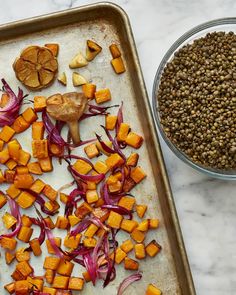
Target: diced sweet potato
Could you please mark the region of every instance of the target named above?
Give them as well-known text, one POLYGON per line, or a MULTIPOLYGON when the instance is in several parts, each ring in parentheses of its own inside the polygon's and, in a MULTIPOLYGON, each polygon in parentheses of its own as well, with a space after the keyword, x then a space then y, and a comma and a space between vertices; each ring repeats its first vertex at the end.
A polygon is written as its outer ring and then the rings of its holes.
POLYGON ((47 139, 44 139, 40 140, 33 140, 32 143, 32 147, 33 157, 40 159, 43 159, 48 157, 48 143, 47 139))
POLYGON ((27 189, 31 187, 34 181, 34 179, 32 175, 28 173, 29 174, 17 174, 14 180, 14 184, 16 188, 25 189, 27 189))
POLYGON ((144 216, 147 209, 147 205, 141 204, 140 205, 136 205, 136 210, 137 214, 140 218, 144 218, 142 217, 144 216))
POLYGON ((37 121, 32 124, 32 139, 35 140, 42 140, 44 136, 44 129, 45 131, 44 123, 41 121, 37 121))
POLYGON ((84 281, 82 278, 76 277, 71 277, 69 280, 69 284, 68 289, 73 290, 78 290, 78 291, 83 289, 84 281))
POLYGON ((52 295, 56 295, 56 289, 54 288, 49 287, 45 286, 43 288, 43 293, 49 294, 52 295))
POLYGON ((142 243, 144 241, 145 237, 145 233, 140 231, 135 228, 132 232, 130 236, 131 236, 133 240, 134 240, 138 243, 142 243))
POLYGON ((99 173, 107 174, 106 173, 108 172, 109 168, 106 164, 105 162, 101 161, 97 161, 94 165, 95 170, 99 173))
POLYGON ((139 154, 135 153, 131 153, 131 154, 127 159, 126 163, 128 166, 135 167, 137 165, 139 157, 139 154))
POLYGON ((126 123, 121 123, 119 127, 119 129, 117 135, 117 140, 123 142, 121 141, 125 141, 128 135, 130 129, 130 125, 126 123))
POLYGON ((89 237, 89 238, 93 237, 98 229, 98 228, 95 224, 91 224, 87 229, 84 234, 85 237, 89 237))
POLYGON ((50 157, 46 157, 46 158, 39 159, 39 163, 41 168, 43 172, 51 172, 53 169, 52 162, 50 157))
POLYGON ((80 222, 81 219, 74 215, 69 215, 68 218, 69 222, 72 227, 80 222))
POLYGON ((124 252, 121 248, 117 248, 116 250, 115 261, 118 265, 119 264, 124 260, 127 255, 126 252, 124 252))
POLYGON ((50 216, 46 216, 48 217, 44 218, 44 221, 49 229, 54 229, 55 227, 55 225, 50 216))
POLYGON ((22 115, 24 119, 27 123, 31 124, 35 121, 36 121, 38 117, 37 116, 37 115, 32 108, 28 107, 30 108, 27 108, 22 114, 22 115))
POLYGON ((30 252, 29 252, 24 248, 21 248, 17 249, 17 250, 15 254, 16 260, 19 262, 25 261, 29 261, 30 259, 30 252))
POLYGON ((32 290, 32 289, 36 291, 42 291, 44 282, 43 279, 37 278, 31 278, 29 275, 27 278, 28 284, 30 289, 32 290))
POLYGON ((86 174, 92 170, 92 166, 88 163, 82 160, 83 159, 79 159, 73 164, 73 168, 79 173, 82 174, 86 174))
POLYGON ((60 201, 65 204, 67 203, 68 199, 69 196, 67 194, 63 193, 60 192, 60 201))
POLYGON ((4 141, 4 142, 8 142, 13 136, 15 134, 15 130, 10 127, 6 125, 5 125, 0 132, 0 139, 4 141))
POLYGON ((30 239, 29 243, 34 255, 35 256, 39 256, 43 253, 42 252, 39 240, 38 238, 35 238, 31 240, 30 239))
POLYGON ((14 250, 16 247, 17 241, 13 238, 3 237, 0 241, 1 246, 5 249, 12 250, 14 250))
POLYGON ((154 229, 158 228, 159 224, 159 219, 148 219, 149 227, 149 229, 154 229))
POLYGON ((133 242, 129 239, 125 241, 121 244, 120 248, 126 253, 131 252, 129 251, 133 250, 134 246, 133 242))
POLYGON ((68 218, 64 216, 58 216, 56 222, 55 226, 60 229, 67 229, 69 224, 68 218))
POLYGON ((105 118, 105 125, 107 130, 113 130, 115 128, 117 120, 117 116, 113 115, 109 115, 109 113, 105 118))
POLYGON ((75 249, 77 248, 80 242, 82 235, 80 234, 75 235, 77 236, 71 236, 67 235, 64 240, 64 246, 68 248, 75 249))
POLYGON ((17 238, 23 242, 28 243, 32 235, 33 231, 33 229, 29 227, 22 226, 19 232, 18 233, 17 238))
POLYGON ((19 262, 16 266, 16 270, 18 270, 25 278, 31 274, 32 272, 33 274, 33 269, 30 265, 28 261, 21 261, 23 262, 19 262))
POLYGON ((10 229, 11 227, 17 223, 17 219, 12 215, 10 213, 6 212, 2 217, 3 223, 6 228, 6 229, 10 229))
POLYGON ((134 197, 124 196, 119 200, 118 205, 127 209, 128 210, 132 210, 135 203, 135 199, 134 197))
MULTIPOLYGON (((99 207, 97 208, 95 208, 92 213, 95 216, 100 219, 101 222, 103 222, 108 219, 109 215, 109 211, 105 209, 103 209, 99 207)), ((102 198, 101 200, 104 202, 102 198)), ((102 202, 101 205, 103 204, 102 202)))
POLYGON ((111 64, 115 72, 118 74, 124 73, 126 71, 124 63, 122 57, 117 57, 119 58, 115 58, 111 60, 111 64))
POLYGON ((88 214, 93 211, 93 209, 88 203, 84 202, 79 206, 78 206, 75 212, 75 214, 78 218, 82 219, 88 214))
POLYGON ((91 278, 88 272, 86 271, 82 273, 83 276, 85 281, 88 282, 92 281, 91 280, 91 278))
POLYGON ((58 267, 60 263, 60 258, 51 256, 47 256, 44 261, 43 268, 46 269, 57 270, 58 267))
POLYGON ((86 247, 90 248, 94 248, 96 246, 97 242, 98 241, 94 238, 85 238, 83 241, 83 245, 86 247))
POLYGON ((55 276, 52 284, 52 287, 58 289, 62 289, 64 290, 68 288, 69 278, 70 277, 64 276, 55 276))
POLYGON ((29 161, 31 157, 30 153, 27 152, 21 149, 19 152, 19 156, 18 163, 19 165, 26 166, 29 161))
POLYGON ((121 229, 130 233, 138 226, 138 222, 134 220, 123 219, 121 225, 121 229))
POLYGON ((103 103, 111 100, 111 94, 109 89, 107 88, 103 89, 102 89, 95 92, 95 99, 97 104, 103 103))
POLYGON ((48 284, 52 284, 53 280, 55 276, 55 271, 54 271, 50 269, 46 269, 45 272, 45 276, 44 274, 45 279, 48 284))
MULTIPOLYGON (((103 148, 100 142, 98 141, 96 141, 96 145, 99 151, 105 155, 109 156, 111 154, 107 152, 103 149, 103 148)), ((110 141, 104 141, 104 142, 108 147, 112 148, 112 142, 110 141)))
POLYGON ((121 190, 122 186, 121 182, 119 181, 115 181, 117 182, 108 185, 109 192, 113 193, 118 192, 121 190))
POLYGON ((37 112, 41 112, 45 107, 46 109, 46 97, 42 96, 35 96, 34 99, 34 110, 37 112))
POLYGON ((28 163, 27 166, 28 169, 30 173, 38 175, 42 175, 43 173, 40 166, 38 162, 30 162, 32 163, 28 163))
POLYGON ((139 166, 135 167, 132 171, 131 169, 130 177, 134 180, 135 183, 139 183, 147 176, 143 169, 139 166))
POLYGON ((7 169, 12 170, 17 166, 17 162, 12 159, 10 159, 4 164, 9 168, 7 169))
POLYGON ((137 149, 140 148, 143 142, 143 137, 133 132, 129 132, 128 136, 127 136, 125 141, 127 145, 131 146, 132 147, 137 149))
POLYGON ((55 43, 47 43, 49 44, 45 44, 45 48, 46 47, 52 52, 55 57, 59 56, 58 55, 59 48, 59 44, 55 43))
POLYGON ((128 257, 125 257, 124 264, 125 269, 128 270, 138 270, 139 268, 139 262, 135 260, 128 257))
POLYGON ((99 150, 97 148, 96 144, 92 143, 92 144, 87 145, 84 149, 85 152, 88 157, 89 159, 90 157, 90 159, 95 157, 99 155, 99 150))
POLYGON ((13 183, 15 178, 16 172, 13 170, 5 170, 4 173, 4 177, 6 182, 9 183, 13 183))
POLYGON ((21 116, 18 116, 11 127, 13 128, 11 129, 14 129, 16 133, 20 133, 26 130, 30 125, 23 117, 24 116, 19 115, 21 116))
POLYGON ((25 209, 31 207, 34 203, 36 199, 35 196, 26 191, 22 191, 19 196, 17 200, 18 205, 22 208, 25 209))
POLYGON ((57 191, 53 189, 50 185, 46 184, 44 187, 42 193, 43 191, 43 193, 49 200, 54 201, 56 200, 57 196, 57 191))
MULTIPOLYGON (((49 254, 55 254, 54 248, 52 246, 50 241, 48 240, 46 240, 46 244, 47 248, 49 254)), ((61 238, 57 237, 55 237, 54 240, 56 245, 59 247, 61 246, 61 238)))
POLYGON ((96 89, 96 85, 89 83, 85 83, 87 84, 82 85, 82 90, 85 96, 89 99, 93 99, 95 95, 96 89))
POLYGON ((149 228, 149 221, 147 219, 143 219, 145 220, 142 220, 139 224, 137 228, 137 230, 144 232, 146 232, 149 228))
POLYGON ((74 263, 71 262, 66 260, 61 260, 57 268, 57 273, 61 275, 70 276, 72 272, 74 267, 74 263))
POLYGON ((5 164, 10 158, 10 156, 7 148, 3 149, 0 153, 0 162, 1 164, 5 164))
POLYGON ((0 209, 7 203, 7 199, 5 195, 4 194, 0 192, 0 209))
POLYGON ((13 273, 11 275, 12 279, 16 281, 23 280, 27 278, 19 271, 15 269, 13 273))
POLYGON ((124 162, 123 158, 117 153, 113 153, 115 154, 112 154, 107 158, 105 162, 106 162, 107 166, 111 169, 115 167, 117 167, 121 166, 124 162))
POLYGON ((6 250, 5 254, 5 258, 6 264, 10 265, 13 261, 15 259, 15 255, 10 252, 7 252, 6 250))
POLYGON ((18 280, 20 281, 16 281, 15 284, 15 295, 28 295, 29 293, 29 289, 27 280, 18 280))
POLYGON ((47 203, 46 201, 44 205, 46 209, 47 208, 49 211, 54 212, 58 211, 58 210, 60 207, 59 203, 56 201, 48 201, 47 203))
POLYGON ((97 191, 95 190, 87 190, 86 193, 86 199, 89 204, 93 203, 97 201, 99 197, 97 191))
POLYGON ((111 44, 109 47, 111 54, 113 58, 117 58, 121 56, 121 53, 117 45, 115 44, 111 44))
POLYGON ((11 282, 13 283, 10 283, 4 286, 4 288, 9 294, 13 294, 15 291, 15 282, 11 282))
POLYGON ((123 216, 118 213, 114 212, 115 211, 110 211, 110 212, 107 222, 110 227, 118 229, 120 228, 122 220, 123 220, 123 216))
POLYGON ((5 182, 6 180, 4 175, 1 169, 0 170, 0 184, 5 182))
POLYGON ((135 253, 135 257, 138 259, 141 259, 145 258, 146 254, 144 245, 141 243, 137 243, 139 244, 135 244, 134 249, 135 253))
POLYGON ((32 222, 30 218, 26 215, 22 215, 21 219, 22 225, 26 226, 27 227, 31 227, 33 223, 32 222))
POLYGON ((148 295, 162 295, 162 294, 161 290, 157 288, 157 287, 152 284, 149 284, 148 286, 145 294, 148 295))
POLYGON ((151 257, 157 256, 156 255, 159 251, 160 253, 161 247, 155 240, 152 240, 145 248, 147 254, 151 257))
POLYGON ((17 140, 13 140, 7 143, 9 144, 7 145, 10 158, 16 161, 19 159, 20 155, 20 151, 21 147, 17 140))
POLYGON ((45 185, 45 184, 42 180, 38 179, 36 179, 32 185, 31 184, 30 190, 38 194, 42 192, 45 185))

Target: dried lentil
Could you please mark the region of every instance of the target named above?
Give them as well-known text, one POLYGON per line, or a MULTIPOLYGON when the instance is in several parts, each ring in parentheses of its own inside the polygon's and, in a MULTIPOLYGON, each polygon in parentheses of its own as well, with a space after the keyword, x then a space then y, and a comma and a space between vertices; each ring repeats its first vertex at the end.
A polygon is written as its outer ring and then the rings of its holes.
POLYGON ((219 169, 229 169, 236 168, 236 35, 232 32, 227 33, 223 32, 212 32, 203 37, 195 40, 192 44, 188 44, 184 46, 176 52, 172 60, 168 63, 163 71, 157 96, 159 104, 159 110, 162 126, 165 133, 172 142, 179 149, 195 162, 208 167, 219 169))

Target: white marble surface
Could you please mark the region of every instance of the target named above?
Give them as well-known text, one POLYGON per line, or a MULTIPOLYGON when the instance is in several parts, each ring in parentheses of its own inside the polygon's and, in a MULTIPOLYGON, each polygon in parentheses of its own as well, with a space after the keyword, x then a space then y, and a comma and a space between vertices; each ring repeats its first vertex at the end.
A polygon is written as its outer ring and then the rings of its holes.
MULTIPOLYGON (((178 160, 170 151, 165 144, 162 144, 163 150, 182 230, 196 288, 198 295, 231 295, 236 294, 236 195, 236 183, 216 180, 204 176, 194 171, 178 160)), ((134 33, 147 87, 150 97, 155 72, 163 55, 172 43, 184 32, 196 25, 209 20, 221 17, 233 16, 236 9, 236 1, 231 0, 119 0, 113 1, 122 6, 129 15, 134 33)), ((0 0, 0 24, 24 18, 96 2, 83 0, 9 0, 0 0)))

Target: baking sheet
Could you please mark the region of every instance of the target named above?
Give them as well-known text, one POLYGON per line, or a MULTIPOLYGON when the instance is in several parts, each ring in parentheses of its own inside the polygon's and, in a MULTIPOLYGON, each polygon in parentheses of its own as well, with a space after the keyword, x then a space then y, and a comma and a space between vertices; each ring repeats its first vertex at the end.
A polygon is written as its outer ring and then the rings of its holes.
MULTIPOLYGON (((55 81, 51 87, 39 92, 30 93, 29 99, 36 95, 43 95, 47 96, 59 92, 63 93, 76 90, 80 91, 80 88, 74 88, 71 81, 72 71, 67 67, 71 59, 79 50, 85 52, 86 39, 93 39, 104 49, 88 66, 77 71, 97 85, 97 89, 108 87, 111 91, 112 97, 111 105, 124 102, 124 120, 130 123, 133 130, 143 135, 145 139, 143 146, 139 150, 140 158, 139 163, 147 173, 147 178, 131 192, 136 196, 137 203, 147 203, 149 208, 146 217, 158 217, 160 221, 160 226, 158 230, 148 232, 145 243, 155 239, 160 243, 163 249, 154 259, 147 258, 140 262, 140 269, 143 273, 142 280, 131 285, 124 294, 143 295, 149 283, 153 283, 162 290, 163 294, 172 295, 182 294, 186 295, 195 293, 174 205, 154 125, 131 30, 127 16, 119 7, 110 3, 101 3, 70 10, 1 26, 0 31, 0 46, 1 74, 15 91, 19 85, 11 66, 15 59, 23 48, 29 45, 43 45, 47 43, 60 43, 60 49, 58 58, 59 64, 59 72, 66 72, 68 80, 67 88, 55 81), (109 49, 110 43, 117 43, 121 49, 127 70, 126 73, 118 76, 113 71, 110 64, 111 56, 109 49)), ((116 294, 118 285, 130 272, 123 269, 122 265, 117 267, 117 279, 111 283, 104 290, 99 282, 94 289, 91 283, 85 285, 83 294, 116 294)), ((41 177, 56 189, 72 180, 64 165, 60 165, 54 160, 54 171, 41 177)), ((94 130, 99 134, 103 134, 100 125, 104 123, 104 118, 84 120, 80 125, 82 139, 94 138, 94 130)), ((10 266, 5 266, 4 255, 2 250, 0 261, 1 272, 0 276, 1 294, 8 294, 3 290, 3 286, 11 281, 10 276, 14 269, 14 263, 10 266)), ((21 135, 16 136, 23 145, 24 149, 31 151, 31 129, 21 135)), ((35 270, 35 275, 42 275, 43 254, 40 258, 34 258, 32 254, 31 263, 35 270)), ((82 269, 77 266, 73 270, 73 275, 82 276, 82 269)), ((54 236, 65 236, 65 231, 55 230, 54 236)), ((129 235, 123 234, 119 241, 127 239, 129 235)), ((7 209, 6 205, 1 211, 2 216, 7 209)), ((20 85, 26 94, 30 92, 20 85)), ((131 149, 127 148, 126 155, 130 153, 131 149)), ((29 215, 34 214, 32 210, 28 210, 29 215)), ((83 155, 82 147, 78 152, 83 155)), ((118 112, 113 108, 112 113, 118 112)), ((37 236, 37 229, 33 234, 37 236)), ((45 254, 47 249, 43 248, 45 254)), ((63 212, 63 205, 60 211, 63 212)))

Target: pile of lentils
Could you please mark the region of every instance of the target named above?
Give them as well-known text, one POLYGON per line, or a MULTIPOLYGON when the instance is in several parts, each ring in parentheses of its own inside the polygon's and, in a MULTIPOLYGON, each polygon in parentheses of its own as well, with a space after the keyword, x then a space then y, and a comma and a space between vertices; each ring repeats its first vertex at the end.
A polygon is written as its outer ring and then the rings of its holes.
POLYGON ((236 35, 232 32, 212 32, 203 37, 195 40, 192 44, 188 44, 177 51, 172 60, 168 63, 163 71, 157 96, 162 127, 165 133, 172 143, 180 150, 186 154, 194 162, 210 168, 227 170, 236 168, 236 35))

